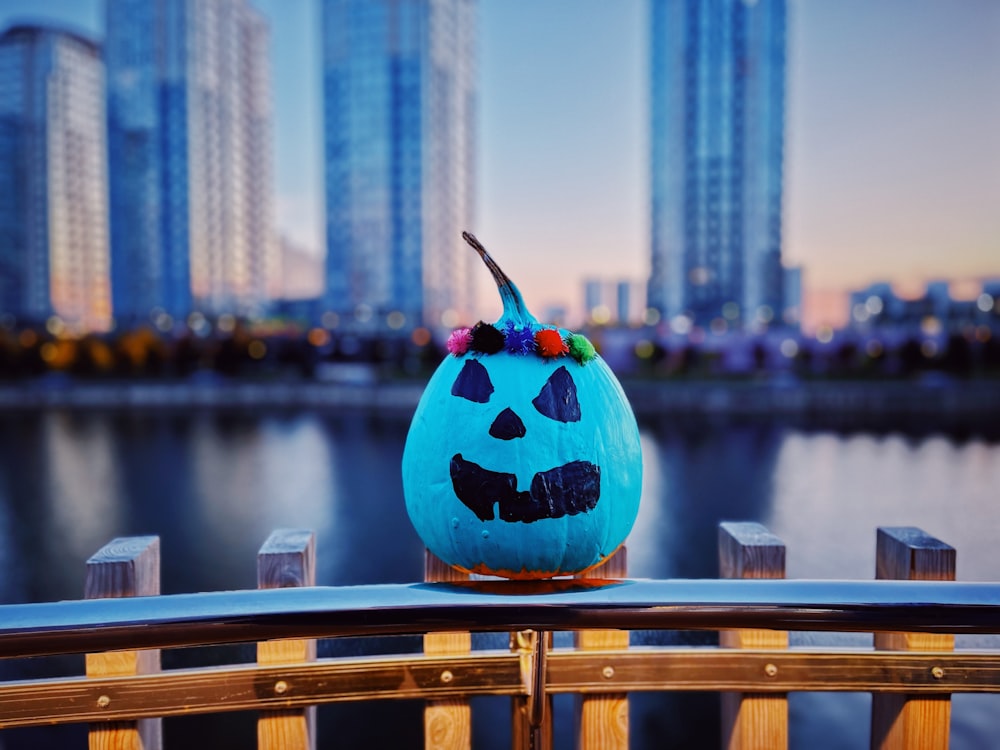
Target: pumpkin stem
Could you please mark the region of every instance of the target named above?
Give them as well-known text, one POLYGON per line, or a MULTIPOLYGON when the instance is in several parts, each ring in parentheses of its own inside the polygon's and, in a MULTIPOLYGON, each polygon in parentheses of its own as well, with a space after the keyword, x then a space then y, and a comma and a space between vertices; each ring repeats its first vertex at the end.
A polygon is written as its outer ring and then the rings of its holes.
POLYGON ((521 327, 532 324, 537 325, 538 321, 527 309, 521 294, 516 286, 491 257, 484 247, 475 236, 468 232, 463 232, 462 237, 479 255, 491 273, 498 287, 503 305, 503 314, 497 322, 510 321, 521 327))

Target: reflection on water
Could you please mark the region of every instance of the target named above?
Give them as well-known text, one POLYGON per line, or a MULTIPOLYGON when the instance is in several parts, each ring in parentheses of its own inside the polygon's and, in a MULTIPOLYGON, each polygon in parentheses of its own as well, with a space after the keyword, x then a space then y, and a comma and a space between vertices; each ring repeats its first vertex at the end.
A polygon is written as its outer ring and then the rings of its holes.
POLYGON ((74 422, 62 414, 56 419, 45 425, 42 434, 42 447, 48 469, 44 477, 39 499, 48 501, 51 517, 50 529, 55 541, 67 547, 66 552, 72 556, 86 556, 93 552, 95 541, 105 538, 108 531, 121 526, 124 504, 118 501, 123 496, 116 470, 115 442, 111 426, 105 421, 74 422))
POLYGON ((650 474, 634 533, 639 539, 629 539, 631 574, 637 577, 663 578, 678 577, 690 578, 713 577, 717 575, 716 546, 718 520, 758 520, 764 517, 771 501, 774 470, 782 433, 774 427, 758 423, 717 425, 699 420, 682 422, 663 421, 643 428, 644 469, 650 474))
POLYGON ((963 580, 998 580, 1000 573, 993 548, 1000 532, 1000 518, 995 503, 1000 482, 1000 445, 979 439, 954 440, 938 434, 917 438, 900 434, 843 436, 827 433, 790 433, 782 439, 781 452, 774 470, 776 484, 768 522, 774 532, 788 541, 788 574, 792 577, 873 577, 875 568, 875 526, 917 526, 958 548, 957 563, 958 577, 963 580))
MULTIPOLYGON (((0 417, 0 600, 12 602, 76 598, 82 593, 85 559, 113 536, 157 533, 161 538, 164 593, 254 587, 256 550, 273 528, 306 526, 317 532, 319 583, 346 584, 413 581, 422 576, 422 548, 405 515, 399 469, 407 422, 362 414, 264 413, 115 413, 46 411, 0 417)), ((873 577, 876 526, 917 525, 957 547, 960 579, 997 580, 993 551, 1000 527, 993 499, 1000 482, 1000 442, 986 438, 818 431, 769 423, 662 419, 641 425, 645 470, 643 504, 629 543, 630 570, 635 577, 715 577, 717 526, 720 520, 760 520, 788 543, 788 575, 800 578, 873 577)), ((713 747, 718 744, 718 698, 713 695, 633 695, 632 704, 633 746, 713 747)), ((792 746, 829 750, 867 745, 868 696, 796 695, 792 701, 792 746)), ((410 746, 421 742, 419 703, 321 707, 320 736, 337 736, 343 747, 410 746)), ((253 744, 253 715, 168 720, 165 732, 171 745, 225 732, 212 746, 240 747, 253 744)), ((961 696, 955 699, 953 748, 987 746, 1000 727, 997 698, 961 696)), ((479 698, 475 705, 477 747, 497 747, 506 744, 507 700, 479 698)), ((0 734, 3 748, 59 746, 83 729, 10 731, 0 734)), ((712 634, 638 633, 632 642, 712 643, 712 634)), ((202 652, 165 655, 167 667, 224 658, 202 652)), ((364 640, 321 643, 321 654, 357 652, 368 645, 364 640)), ((42 673, 51 666, 0 664, 0 677, 42 673)), ((567 720, 560 718, 558 747, 572 747, 567 720)), ((398 639, 389 647, 403 651, 420 647, 416 639, 398 639)), ((243 646, 223 651, 225 658, 253 658, 243 646)), ((573 714, 571 704, 560 698, 559 717, 573 714)), ((57 669, 80 672, 82 664, 61 662, 57 669)))

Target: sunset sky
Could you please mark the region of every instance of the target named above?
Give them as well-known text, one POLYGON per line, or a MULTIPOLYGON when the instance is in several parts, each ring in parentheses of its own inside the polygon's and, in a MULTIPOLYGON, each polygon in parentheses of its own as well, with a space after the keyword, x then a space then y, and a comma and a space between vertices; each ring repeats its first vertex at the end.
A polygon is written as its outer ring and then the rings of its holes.
MULTIPOLYGON (((1000 3, 982 0, 789 0, 784 245, 785 262, 804 266, 807 323, 838 322, 846 315, 842 292, 884 279, 910 295, 929 279, 965 280, 1000 275, 1000 3)), ((648 273, 647 5, 645 0, 479 0, 478 219, 472 228, 522 290, 532 309, 560 304, 574 310, 582 304, 582 279, 590 277, 644 281, 648 273)), ((252 0, 272 21, 278 215, 280 231, 318 256, 323 253, 321 123, 318 0, 252 0)), ((100 37, 101 0, 0 0, 0 28, 17 19, 59 19, 100 37)), ((499 302, 485 271, 480 288, 484 317, 499 313, 499 302)))

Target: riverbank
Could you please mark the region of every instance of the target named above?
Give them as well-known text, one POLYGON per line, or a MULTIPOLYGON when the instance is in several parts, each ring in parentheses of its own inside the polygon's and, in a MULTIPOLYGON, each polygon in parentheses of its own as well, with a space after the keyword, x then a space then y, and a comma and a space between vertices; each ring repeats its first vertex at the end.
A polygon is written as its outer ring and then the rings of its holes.
MULTIPOLYGON (((635 380, 622 382, 638 417, 666 415, 761 417, 804 417, 829 415, 864 418, 946 418, 950 420, 1000 421, 1000 381, 956 381, 934 380, 912 381, 797 381, 635 380)), ((0 385, 0 409, 7 411, 48 408, 73 409, 319 409, 324 410, 357 409, 409 417, 416 405, 426 383, 420 380, 359 383, 335 383, 306 380, 212 380, 55 381, 28 381, 0 385)))
POLYGON ((771 415, 814 415, 833 414, 863 416, 900 417, 943 416, 977 418, 1000 418, 1000 381, 874 381, 736 382, 692 381, 681 383, 641 381, 630 381, 624 385, 637 414, 679 413, 756 416, 771 415))
POLYGON ((0 409, 8 410, 50 408, 79 409, 287 409, 297 408, 338 409, 352 408, 409 415, 414 410, 425 384, 421 382, 348 384, 289 379, 269 381, 212 379, 194 380, 77 382, 8 384, 0 386, 0 409))

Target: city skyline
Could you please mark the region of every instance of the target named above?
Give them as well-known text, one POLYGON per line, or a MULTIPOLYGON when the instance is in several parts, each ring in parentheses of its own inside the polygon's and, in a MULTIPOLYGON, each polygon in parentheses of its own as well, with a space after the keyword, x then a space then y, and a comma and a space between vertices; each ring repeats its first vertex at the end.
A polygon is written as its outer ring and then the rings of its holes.
MULTIPOLYGON (((825 300, 838 304, 827 316, 844 318, 847 291, 886 279, 912 295, 932 278, 962 279, 1000 274, 1000 83, 1000 6, 981 0, 945 4, 922 0, 830 3, 789 0, 789 63, 784 260, 789 265, 804 265, 805 315, 815 326, 825 300)), ((581 310, 584 277, 645 279, 649 272, 646 111, 647 3, 638 1, 609 4, 587 0, 528 3, 479 1, 479 176, 477 233, 520 287, 534 310, 555 306, 581 310)), ((272 25, 278 223, 288 238, 318 254, 322 239, 322 177, 318 3, 252 0, 272 25)), ((103 25, 99 0, 5 0, 0 7, 0 26, 17 19, 62 20, 100 38, 103 25)), ((485 317, 499 312, 499 302, 485 273, 477 290, 485 317)))
POLYGON ((222 3, 162 6, 140 0, 107 0, 107 25, 103 56, 106 66, 113 312, 117 320, 128 324, 153 318, 158 327, 168 328, 194 310, 212 314, 261 312, 280 291, 280 271, 273 216, 272 123, 268 22, 245 0, 222 3))
POLYGON ((0 193, 4 196, 0 206, 0 296, 6 308, 2 311, 32 320, 57 315, 70 332, 108 329, 112 320, 107 193, 106 131, 103 116, 105 99, 103 65, 99 47, 87 38, 65 31, 34 27, 15 27, 0 33, 0 193))
POLYGON ((475 203, 475 16, 473 0, 447 0, 430 3, 372 3, 368 0, 323 0, 323 59, 326 249, 326 287, 321 309, 337 316, 338 323, 367 328, 452 327, 472 315, 470 273, 473 259, 460 235, 472 222, 475 203))
POLYGON ((763 0, 751 6, 740 0, 728 0, 712 5, 682 0, 659 0, 653 4, 650 31, 650 119, 651 268, 647 303, 651 316, 667 319, 675 330, 686 332, 692 324, 721 333, 729 330, 760 331, 775 323, 798 324, 797 301, 786 299, 782 258, 782 214, 787 54, 785 0, 763 0))

